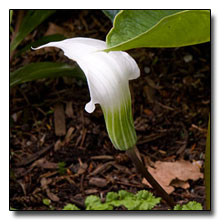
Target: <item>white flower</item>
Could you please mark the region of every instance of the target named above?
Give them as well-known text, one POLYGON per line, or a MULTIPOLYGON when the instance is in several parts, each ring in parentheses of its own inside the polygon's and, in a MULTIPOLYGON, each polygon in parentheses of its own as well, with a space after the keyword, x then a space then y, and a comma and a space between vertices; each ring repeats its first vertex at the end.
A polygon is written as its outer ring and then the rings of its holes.
POLYGON ((90 93, 91 101, 85 105, 85 110, 89 113, 93 112, 95 108, 95 104, 100 104, 104 114, 107 130, 111 140, 116 149, 126 150, 132 147, 136 144, 136 134, 134 129, 131 106, 131 99, 128 80, 136 79, 140 75, 140 71, 134 59, 125 52, 120 51, 104 52, 103 50, 107 48, 106 44, 104 41, 88 38, 74 38, 56 42, 51 42, 35 49, 47 47, 56 47, 62 49, 67 57, 77 62, 78 64, 84 72, 86 76, 90 93))

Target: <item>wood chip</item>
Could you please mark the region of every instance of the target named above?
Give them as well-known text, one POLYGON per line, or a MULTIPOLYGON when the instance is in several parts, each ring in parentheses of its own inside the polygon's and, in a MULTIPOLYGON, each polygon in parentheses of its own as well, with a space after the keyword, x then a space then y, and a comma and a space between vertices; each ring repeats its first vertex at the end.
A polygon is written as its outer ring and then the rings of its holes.
POLYGON ((63 146, 63 144, 61 140, 59 140, 61 139, 57 140, 54 146, 54 150, 57 151, 63 146))
POLYGON ((69 102, 67 102, 66 105, 65 114, 66 112, 67 117, 72 118, 74 117, 72 103, 71 101, 69 102))
POLYGON ((56 104, 54 108, 54 118, 55 132, 56 136, 62 136, 66 134, 66 128, 65 115, 63 105, 59 103, 60 104, 56 104))
POLYGON ((47 195, 52 201, 57 202, 61 199, 53 193, 48 189, 46 191, 47 195))
POLYGON ((97 175, 99 172, 99 174, 106 171, 108 169, 114 164, 115 164, 115 161, 109 161, 111 162, 106 162, 108 163, 98 165, 96 169, 91 173, 89 174, 90 176, 95 175, 97 175))
POLYGON ((72 135, 75 129, 74 127, 70 127, 68 130, 64 140, 65 145, 66 144, 68 144, 72 138, 72 135))
POLYGON ((46 179, 48 178, 43 177, 40 182, 41 184, 42 189, 45 191, 46 191, 47 195, 52 201, 57 202, 60 200, 58 196, 57 196, 53 193, 51 192, 48 185, 53 181, 50 179, 46 179))
POLYGON ((91 189, 85 190, 85 194, 89 195, 90 194, 94 194, 98 192, 100 192, 95 188, 91 189))
POLYGON ((97 160, 112 160, 115 158, 113 156, 109 155, 97 155, 99 156, 94 156, 90 157, 90 159, 97 160))
POLYGON ((47 161, 46 158, 42 158, 34 162, 31 166, 32 167, 39 167, 45 169, 56 169, 58 168, 58 164, 53 162, 47 161))
POLYGON ((93 178, 90 178, 89 183, 91 185, 98 186, 96 187, 101 187, 101 188, 106 186, 108 184, 106 180, 107 179, 95 177, 91 177, 93 178))

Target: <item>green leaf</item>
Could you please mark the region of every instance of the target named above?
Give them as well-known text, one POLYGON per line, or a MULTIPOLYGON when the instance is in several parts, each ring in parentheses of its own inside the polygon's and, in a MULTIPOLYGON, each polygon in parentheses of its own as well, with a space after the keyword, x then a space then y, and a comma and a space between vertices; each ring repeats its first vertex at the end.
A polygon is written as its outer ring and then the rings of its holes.
POLYGON ((11 25, 13 14, 13 10, 9 10, 10 15, 9 13, 10 19, 9 17, 10 21, 10 25, 11 25))
POLYGON ((34 80, 45 78, 51 78, 63 76, 72 77, 76 77, 74 78, 85 80, 85 77, 81 69, 77 66, 73 67, 66 64, 49 62, 41 62, 37 63, 31 63, 24 66, 18 69, 10 74, 10 86, 14 86, 18 84, 34 80))
POLYGON ((63 209, 64 210, 81 210, 75 205, 70 203, 66 205, 65 205, 63 209))
POLYGON ((28 44, 17 52, 15 56, 15 57, 19 56, 26 51, 31 49, 31 47, 35 48, 39 46, 43 45, 49 42, 58 41, 64 40, 66 38, 63 35, 59 34, 53 34, 55 35, 42 36, 44 37, 40 38, 34 42, 32 42, 28 44))
POLYGON ((101 203, 101 201, 99 197, 98 196, 90 195, 92 196, 88 196, 85 200, 86 210, 113 210, 113 206, 111 204, 107 203, 101 203))
POLYGON ((18 209, 11 207, 10 206, 10 211, 17 211, 18 209))
POLYGON ((119 10, 102 10, 103 12, 112 22, 113 23, 115 16, 121 11, 119 10))
POLYGON ((210 163, 211 165, 210 154, 210 117, 209 115, 208 130, 206 142, 205 160, 205 183, 206 199, 206 209, 209 210, 211 209, 211 197, 210 193, 211 195, 210 189, 211 185, 210 183, 211 179, 210 175, 211 169, 210 163))
POLYGON ((191 201, 188 203, 183 205, 179 205, 179 204, 174 207, 174 210, 203 210, 202 205, 199 203, 195 201, 191 201))
POLYGON ((43 204, 47 206, 49 206, 51 204, 51 200, 46 198, 42 200, 43 204))
POLYGON ((21 25, 14 39, 11 43, 10 48, 10 53, 17 48, 17 47, 28 34, 35 29, 35 28, 56 11, 57 10, 28 10, 27 14, 25 16, 22 21, 21 25))
POLYGON ((103 204, 98 196, 96 196, 92 195, 87 197, 85 201, 86 209, 87 210, 113 210, 114 207, 124 206, 125 207, 129 210, 151 210, 154 206, 160 202, 160 198, 157 198, 153 196, 153 194, 145 190, 143 190, 139 191, 135 196, 133 193, 128 192, 124 190, 120 190, 118 193, 114 192, 108 192, 106 196, 106 200, 103 204))
POLYGON ((147 47, 178 47, 202 43, 210 41, 210 10, 123 10, 117 14, 115 18, 113 27, 108 34, 106 40, 109 48, 104 51, 122 50, 126 50, 134 48, 147 47))
POLYGON ((115 192, 108 192, 106 196, 106 202, 110 202, 118 199, 118 194, 115 192))
POLYGON ((58 165, 58 172, 60 175, 64 175, 66 172, 66 167, 65 169, 66 163, 64 162, 59 162, 58 165))

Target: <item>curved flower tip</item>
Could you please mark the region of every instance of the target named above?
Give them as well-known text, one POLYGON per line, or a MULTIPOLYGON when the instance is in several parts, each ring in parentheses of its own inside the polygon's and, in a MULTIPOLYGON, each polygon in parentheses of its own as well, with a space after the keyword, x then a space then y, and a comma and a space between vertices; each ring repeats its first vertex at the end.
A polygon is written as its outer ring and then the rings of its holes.
POLYGON ((100 104, 104 114, 107 130, 111 140, 116 149, 126 150, 134 146, 136 142, 136 134, 134 128, 131 107, 131 99, 128 80, 134 79, 140 77, 140 71, 134 59, 125 52, 120 51, 104 52, 103 50, 107 48, 106 44, 104 41, 88 38, 74 38, 56 42, 51 42, 35 49, 47 47, 56 47, 62 49, 67 57, 77 62, 86 75, 91 98, 90 102, 86 104, 85 109, 89 114, 95 110, 95 104, 100 104))

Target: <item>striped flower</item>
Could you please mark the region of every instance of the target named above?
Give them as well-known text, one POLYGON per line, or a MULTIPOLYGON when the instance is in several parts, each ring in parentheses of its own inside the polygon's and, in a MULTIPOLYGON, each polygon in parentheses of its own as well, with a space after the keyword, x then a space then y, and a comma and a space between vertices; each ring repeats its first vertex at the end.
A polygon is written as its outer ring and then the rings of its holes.
POLYGON ((140 71, 134 59, 126 53, 121 51, 106 52, 102 51, 107 48, 105 41, 87 38, 73 38, 57 42, 51 42, 35 49, 47 47, 56 47, 62 49, 67 57, 77 62, 78 64, 84 72, 86 76, 90 93, 91 101, 85 105, 85 110, 89 113, 93 112, 95 108, 95 104, 100 104, 103 112, 108 133, 111 140, 115 148, 121 150, 126 150, 133 147, 136 143, 136 133, 134 128, 131 104, 131 98, 128 81, 139 77, 140 71))

